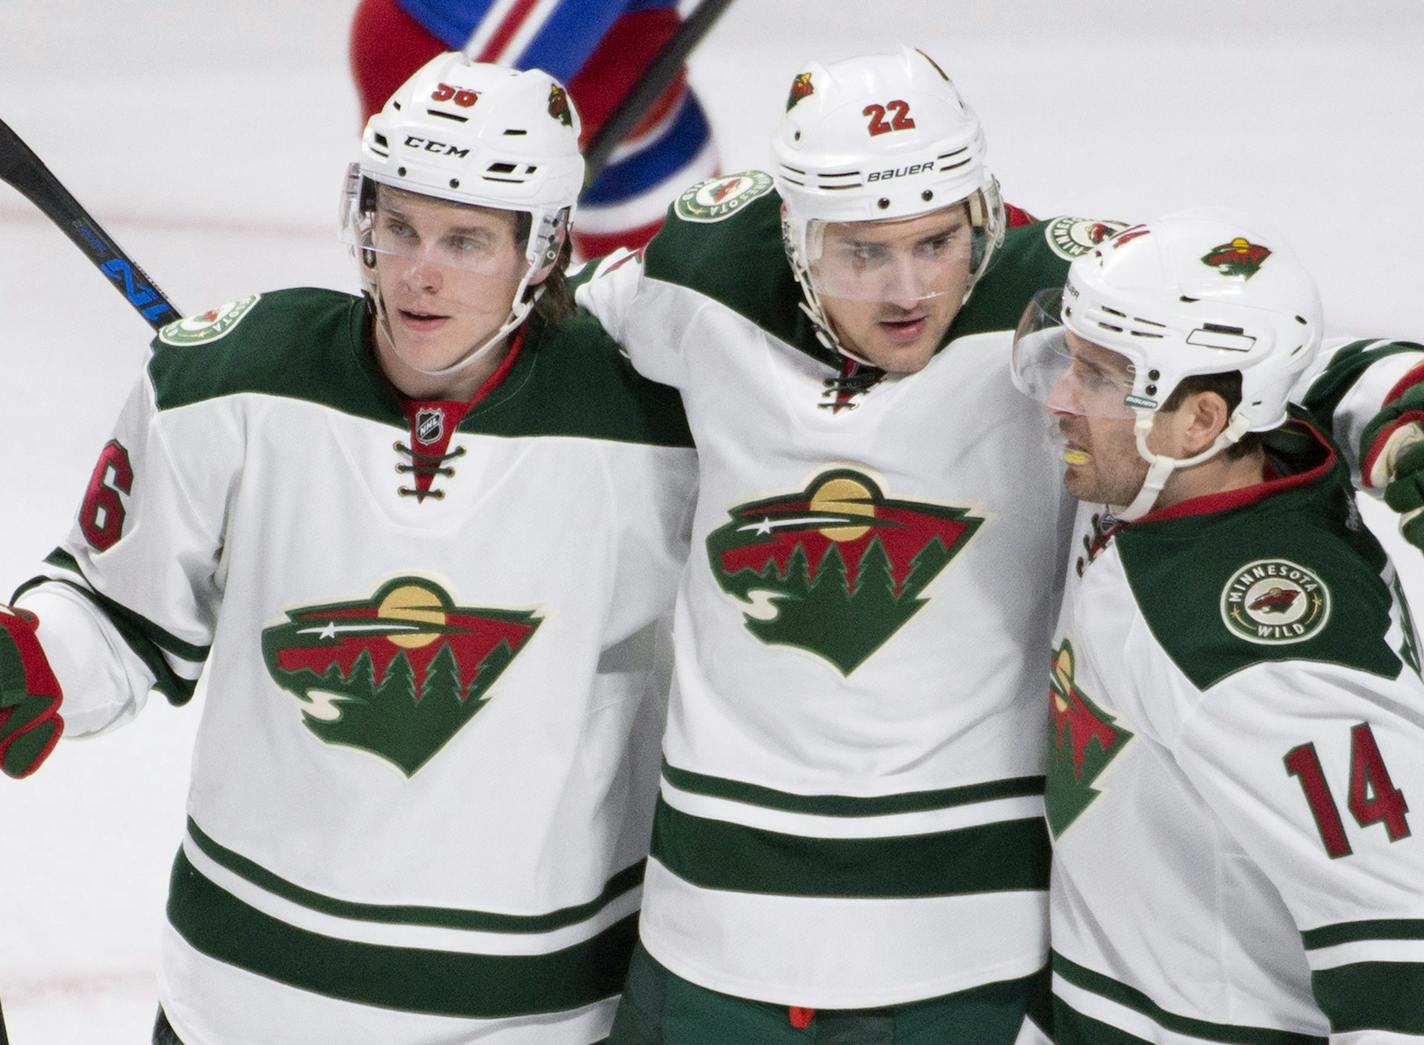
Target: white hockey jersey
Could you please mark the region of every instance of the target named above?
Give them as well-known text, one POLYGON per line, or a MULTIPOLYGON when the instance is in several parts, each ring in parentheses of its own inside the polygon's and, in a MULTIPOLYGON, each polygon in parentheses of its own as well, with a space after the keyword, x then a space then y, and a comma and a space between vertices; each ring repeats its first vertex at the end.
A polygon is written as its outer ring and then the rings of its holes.
POLYGON ((1056 1040, 1062 1045, 1113 1043, 1395 1043, 1424 1041, 1424 834, 1414 822, 1424 788, 1424 694, 1416 633, 1391 564, 1362 524, 1334 449, 1299 419, 1267 440, 1280 477, 1259 486, 1180 504, 1103 535, 1104 519, 1085 508, 1079 513, 1082 542, 1069 582, 1050 666, 1047 816, 1055 840, 1051 898, 1056 1040))
POLYGON ((186 1045, 237 1043, 586 1045, 606 1035, 633 941, 656 781, 660 716, 652 669, 653 624, 668 611, 685 549, 696 463, 676 394, 638 378, 587 316, 550 329, 531 322, 497 385, 474 405, 399 400, 374 364, 361 299, 309 289, 250 298, 166 328, 95 472, 73 534, 18 601, 40 616, 39 636, 64 688, 69 733, 99 732, 134 714, 152 685, 181 702, 206 664, 204 711, 193 759, 188 828, 173 869, 161 979, 161 1003, 186 1045))
POLYGON ((1009 382, 1010 334, 1033 291, 1062 283, 1069 255, 1111 228, 1068 219, 1011 229, 1001 254, 956 321, 949 345, 920 373, 900 378, 848 364, 817 341, 782 250, 778 200, 766 175, 749 171, 686 192, 644 257, 614 255, 578 288, 577 299, 599 317, 645 375, 680 389, 698 448, 701 474, 690 564, 681 584, 675 621, 675 681, 641 932, 647 951, 675 973, 711 989, 776 1004, 855 1009, 917 1000, 1034 973, 1046 962, 1047 844, 1041 805, 1043 720, 1037 692, 1069 519, 1061 514, 1042 410, 1009 382))

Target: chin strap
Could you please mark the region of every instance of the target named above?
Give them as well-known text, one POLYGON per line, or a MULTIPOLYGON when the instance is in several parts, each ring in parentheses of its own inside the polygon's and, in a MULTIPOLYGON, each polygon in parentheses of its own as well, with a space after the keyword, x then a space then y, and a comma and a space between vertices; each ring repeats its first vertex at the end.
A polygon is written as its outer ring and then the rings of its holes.
MULTIPOLYGON (((489 339, 476 346, 454 363, 446 367, 432 370, 411 366, 421 374, 432 377, 446 377, 463 371, 477 363, 504 341, 508 334, 523 322, 544 290, 543 286, 537 287, 527 300, 522 300, 525 283, 521 284, 507 319, 489 339)), ((376 292, 374 299, 378 325, 392 346, 395 342, 381 295, 376 292)))
POLYGON ((1131 503, 1125 507, 1108 506, 1108 512, 1116 519, 1127 522, 1135 521, 1152 510, 1173 471, 1194 466, 1205 462, 1227 447, 1237 442, 1247 430, 1248 423, 1244 416, 1237 414, 1209 447, 1195 456, 1185 459, 1177 459, 1155 454, 1147 448, 1147 439, 1153 427, 1156 412, 1134 406, 1136 447, 1140 456, 1149 463, 1149 469, 1141 487, 1131 503))

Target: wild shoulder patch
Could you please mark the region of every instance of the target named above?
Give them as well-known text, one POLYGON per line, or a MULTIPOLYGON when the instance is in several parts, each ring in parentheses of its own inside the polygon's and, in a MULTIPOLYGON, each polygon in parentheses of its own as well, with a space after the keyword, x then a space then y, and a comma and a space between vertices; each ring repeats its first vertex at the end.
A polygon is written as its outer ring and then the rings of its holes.
POLYGON ((1258 644, 1277 645, 1301 642, 1312 638, 1324 628, 1330 616, 1330 595, 1327 586, 1310 570, 1284 559, 1263 559, 1249 563, 1235 571, 1222 593, 1220 605, 1222 618, 1229 630, 1241 638, 1258 644))
POLYGON ((674 209, 677 216, 686 221, 706 223, 720 221, 733 215, 741 208, 771 191, 773 184, 771 177, 763 171, 750 170, 735 174, 711 178, 688 189, 678 197, 674 209))
POLYGON ((157 338, 164 343, 178 348, 217 340, 227 335, 248 314, 260 299, 260 295, 253 295, 221 306, 204 313, 180 319, 161 328, 157 338))
POLYGON ((1103 221, 1072 217, 1060 217, 1051 221, 1045 228, 1045 238, 1055 253, 1067 260, 1072 260, 1085 254, 1127 227, 1126 223, 1115 221, 1103 221))

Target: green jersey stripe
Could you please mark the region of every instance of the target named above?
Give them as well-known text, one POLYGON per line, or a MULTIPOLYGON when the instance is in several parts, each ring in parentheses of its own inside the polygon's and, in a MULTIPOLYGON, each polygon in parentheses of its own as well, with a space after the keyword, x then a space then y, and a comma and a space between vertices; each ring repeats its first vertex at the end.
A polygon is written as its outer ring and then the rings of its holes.
POLYGON ((455 1017, 492 1019, 575 1009, 619 994, 637 932, 637 915, 629 915, 591 939, 549 954, 500 956, 374 945, 332 938, 289 925, 248 906, 200 874, 180 850, 173 866, 167 916, 177 932, 195 949, 215 959, 298 988, 362 1004, 455 1017))
POLYGON ((951 788, 868 797, 796 794, 727 778, 698 773, 674 767, 665 760, 663 764, 663 778, 678 790, 794 813, 844 817, 873 816, 930 811, 1006 798, 1043 795, 1045 778, 1041 775, 1013 778, 951 788))
POLYGON ((1301 932, 1304 947, 1308 950, 1367 940, 1424 940, 1424 919, 1374 919, 1335 924, 1301 932))
POLYGON ((323 895, 289 882, 249 859, 219 844, 205 834, 190 817, 187 822, 189 835, 202 851, 217 864, 258 887, 291 902, 331 916, 380 923, 508 933, 544 933, 576 925, 593 917, 615 899, 641 884, 647 861, 641 860, 614 875, 595 900, 539 915, 524 916, 471 910, 409 905, 380 905, 347 901, 323 895))
POLYGON ((1312 988, 1318 1003, 1330 1019, 1332 1031, 1337 1034, 1366 1029, 1417 1035, 1424 1035, 1424 1008, 1414 1002, 1424 996, 1424 963, 1370 961, 1355 963, 1312 972, 1312 988))
MULTIPOLYGON (((1144 992, 1072 962, 1055 951, 1052 955, 1052 967, 1054 974, 1083 990, 1145 1015, 1166 1030, 1226 1045, 1328 1045, 1325 1038, 1276 1029, 1215 1023, 1172 1013, 1158 1005, 1144 992)), ((1065 1007, 1060 1000, 1055 1007, 1055 1014, 1062 1012, 1065 1007)), ((1066 1040, 1101 1040, 1097 1038, 1070 1038, 1066 1040)), ((1129 1036, 1126 1041, 1138 1040, 1129 1036)))
POLYGON ((672 874, 703 888, 780 895, 846 898, 919 898, 1048 888, 1049 847, 1046 826, 1038 816, 921 835, 842 839, 814 838, 785 834, 694 816, 673 808, 660 797, 654 823, 652 853, 672 874))
POLYGON ((115 621, 128 624, 152 644, 177 657, 199 664, 206 660, 210 650, 209 646, 189 643, 179 638, 148 619, 94 590, 79 564, 70 553, 61 548, 57 548, 46 557, 45 562, 60 569, 71 572, 83 578, 89 589, 78 588, 115 621))

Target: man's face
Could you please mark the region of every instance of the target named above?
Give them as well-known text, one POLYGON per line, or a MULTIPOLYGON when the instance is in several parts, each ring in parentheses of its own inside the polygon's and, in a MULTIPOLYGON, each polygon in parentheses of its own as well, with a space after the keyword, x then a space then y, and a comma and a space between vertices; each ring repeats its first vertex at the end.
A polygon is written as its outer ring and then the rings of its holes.
POLYGON ((1046 404, 1064 439, 1065 489, 1077 499, 1093 503, 1128 506, 1142 487, 1149 465, 1137 451, 1134 432, 1135 416, 1124 400, 1133 385, 1132 367, 1127 358, 1065 331, 1066 346, 1072 362, 1050 393, 1046 404))
POLYGON ((388 320, 392 344, 381 346, 399 364, 421 370, 437 370, 457 362, 472 349, 486 342, 506 320, 526 265, 522 248, 515 242, 515 216, 512 212, 458 204, 380 186, 371 237, 377 264, 376 279, 388 320))
POLYGON ((913 373, 926 367, 959 310, 969 283, 972 246, 972 229, 965 205, 957 205, 908 219, 826 224, 820 256, 811 266, 812 280, 836 335, 848 351, 889 372, 913 373))

